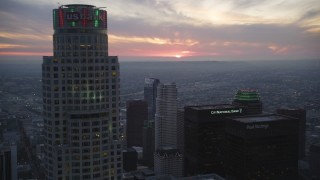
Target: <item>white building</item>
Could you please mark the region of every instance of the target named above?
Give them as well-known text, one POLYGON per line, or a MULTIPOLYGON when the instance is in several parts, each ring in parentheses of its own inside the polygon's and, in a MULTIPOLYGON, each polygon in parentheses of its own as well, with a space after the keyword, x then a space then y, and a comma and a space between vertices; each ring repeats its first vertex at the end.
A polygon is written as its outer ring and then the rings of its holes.
POLYGON ((156 107, 155 124, 155 148, 158 149, 162 147, 167 147, 169 146, 173 148, 177 148, 177 90, 175 82, 170 84, 161 84, 158 86, 157 93, 156 107))
POLYGON ((121 179, 122 169, 122 161, 121 146, 119 134, 119 66, 117 57, 108 55, 107 12, 95 6, 78 4, 72 4, 68 5, 63 5, 58 8, 53 10, 53 24, 54 28, 53 43, 54 57, 43 57, 42 73, 43 91, 43 110, 44 120, 45 142, 46 177, 50 180, 75 179, 79 180, 92 179, 121 179))
POLYGON ((177 90, 175 82, 170 84, 159 84, 157 91, 157 97, 155 121, 155 147, 156 151, 154 155, 154 168, 156 175, 171 175, 177 177, 182 177, 183 173, 182 170, 183 162, 183 158, 181 153, 177 148, 178 144, 177 131, 177 90))

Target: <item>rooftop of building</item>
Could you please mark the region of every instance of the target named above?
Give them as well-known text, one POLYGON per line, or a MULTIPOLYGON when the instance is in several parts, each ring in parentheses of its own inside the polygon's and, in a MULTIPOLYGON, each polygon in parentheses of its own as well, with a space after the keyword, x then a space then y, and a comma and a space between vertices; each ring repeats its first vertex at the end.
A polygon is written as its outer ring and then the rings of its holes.
POLYGON ((153 78, 145 78, 145 83, 151 83, 158 82, 159 84, 160 80, 159 79, 153 78))
POLYGON ((282 120, 288 119, 288 118, 283 116, 272 114, 263 114, 259 115, 246 116, 240 117, 234 117, 230 119, 244 123, 251 123, 262 122, 266 122, 282 120))
POLYGON ((168 175, 156 175, 158 176, 147 177, 146 180, 174 180, 177 178, 172 177, 174 176, 168 175))
POLYGON ((223 180, 225 179, 220 176, 216 174, 207 174, 205 175, 200 175, 188 177, 178 178, 178 180, 223 180))
POLYGON ((176 83, 174 82, 168 82, 166 83, 161 83, 160 82, 159 87, 163 88, 172 87, 176 87, 176 83))
POLYGON ((124 152, 137 152, 134 148, 130 147, 128 148, 127 148, 121 151, 124 152))
POLYGON ((166 147, 161 147, 161 148, 156 150, 156 153, 161 156, 180 156, 181 154, 180 150, 173 147, 168 146, 166 147))
POLYGON ((260 101, 260 96, 257 90, 249 89, 241 89, 243 90, 238 90, 235 96, 234 100, 237 101, 260 101))
POLYGON ((123 174, 123 179, 128 179, 132 178, 137 179, 145 179, 147 177, 154 176, 155 174, 153 170, 147 169, 142 169, 138 170, 129 172, 123 174))
POLYGON ((62 6, 70 8, 73 7, 91 7, 91 8, 96 6, 85 4, 68 4, 66 5, 62 5, 62 6))
POLYGON ((320 142, 316 142, 318 143, 311 144, 310 148, 310 152, 316 153, 320 153, 320 142))
POLYGON ((236 106, 228 104, 218 104, 216 105, 208 105, 192 106, 186 106, 186 108, 190 108, 196 110, 213 110, 224 109, 233 108, 237 108, 236 106))
POLYGON ((216 174, 209 174, 192 176, 190 177, 186 177, 176 178, 170 175, 155 175, 153 171, 150 170, 151 173, 147 174, 139 170, 140 171, 135 171, 127 173, 124 174, 124 179, 129 178, 141 179, 150 180, 226 180, 220 176, 216 174))

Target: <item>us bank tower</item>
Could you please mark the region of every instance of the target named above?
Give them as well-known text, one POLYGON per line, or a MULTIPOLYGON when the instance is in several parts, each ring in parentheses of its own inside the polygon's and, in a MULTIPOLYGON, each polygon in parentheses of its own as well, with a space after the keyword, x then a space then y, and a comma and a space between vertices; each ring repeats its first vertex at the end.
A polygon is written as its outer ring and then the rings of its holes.
POLYGON ((71 4, 67 5, 63 5, 58 8, 53 10, 53 26, 54 30, 53 39, 53 56, 47 56, 43 57, 42 71, 43 93, 43 112, 45 128, 44 136, 45 138, 45 161, 46 179, 51 180, 80 180, 93 179, 97 180, 112 179, 121 179, 122 169, 122 159, 119 126, 119 65, 117 57, 108 55, 107 11, 101 8, 90 5, 78 4, 71 4))

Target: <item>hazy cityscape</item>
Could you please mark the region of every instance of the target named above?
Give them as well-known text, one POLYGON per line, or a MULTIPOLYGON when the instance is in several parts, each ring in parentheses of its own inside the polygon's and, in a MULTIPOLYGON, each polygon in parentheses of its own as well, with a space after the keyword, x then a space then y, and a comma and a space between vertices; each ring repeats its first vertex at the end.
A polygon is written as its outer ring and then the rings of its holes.
POLYGON ((108 3, 98 0, 92 5, 84 0, 70 0, 65 4, 35 0, 28 2, 5 0, 0 5, 1 24, 0 29, 0 180, 287 180, 320 180, 320 70, 319 51, 320 15, 317 7, 320 3, 312 0, 280 1, 272 0, 268 1, 236 0, 225 1, 205 0, 199 2, 174 0, 119 0, 108 3))
MULTIPOLYGON (((283 61, 275 61, 253 62, 248 61, 236 62, 223 62, 210 61, 206 62, 120 62, 121 94, 121 109, 125 109, 125 105, 127 100, 143 99, 143 95, 144 79, 148 77, 154 77, 159 79, 163 82, 176 82, 178 89, 178 97, 179 107, 181 108, 187 105, 205 105, 212 104, 231 103, 237 90, 242 89, 255 89, 259 91, 263 105, 263 111, 269 113, 275 113, 277 108, 301 108, 307 110, 306 143, 307 154, 309 148, 312 143, 319 143, 320 139, 320 95, 318 91, 320 88, 319 72, 320 65, 319 61, 295 61, 291 62, 283 61)), ((20 62, 13 63, 7 62, 0 65, 1 72, 1 119, 8 119, 10 124, 8 130, 7 136, 13 141, 18 142, 18 169, 19 173, 29 174, 29 178, 33 177, 30 170, 37 171, 36 162, 32 161, 25 156, 28 150, 40 163, 43 158, 43 144, 42 133, 43 129, 42 104, 41 76, 40 63, 34 62, 25 64, 20 62), (26 145, 23 138, 25 136, 29 139, 30 145, 26 145), (23 126, 18 126, 20 121, 23 126)), ((301 167, 307 169, 308 155, 301 167)))

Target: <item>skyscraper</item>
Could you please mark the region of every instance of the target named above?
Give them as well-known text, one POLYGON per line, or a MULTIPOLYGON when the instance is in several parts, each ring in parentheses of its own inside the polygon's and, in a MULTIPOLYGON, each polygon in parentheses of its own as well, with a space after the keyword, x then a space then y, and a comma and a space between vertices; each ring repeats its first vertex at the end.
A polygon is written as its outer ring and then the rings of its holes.
POLYGON ((246 115, 255 114, 261 114, 262 112, 262 103, 260 99, 260 96, 257 90, 252 90, 248 89, 250 90, 238 90, 235 96, 234 100, 232 104, 241 107, 243 110, 243 114, 248 114, 246 115))
POLYGON ((130 100, 132 101, 127 101, 127 126, 126 131, 127 143, 127 147, 138 146, 142 147, 143 145, 143 131, 144 123, 148 120, 147 103, 146 101, 142 100, 130 100))
POLYGON ((5 143, 1 143, 0 141, 0 180, 16 180, 18 179, 17 168, 17 147, 15 144, 5 143))
POLYGON ((175 82, 170 84, 160 84, 158 87, 157 99, 157 103, 156 107, 157 107, 155 118, 156 116, 155 123, 155 148, 158 149, 162 147, 166 147, 171 146, 169 147, 177 148, 177 94, 177 90, 175 82))
POLYGON ((123 170, 127 172, 133 171, 137 170, 137 167, 138 155, 135 149, 131 148, 126 148, 128 149, 123 150, 123 170))
POLYGON ((320 179, 320 173, 319 169, 320 165, 320 143, 315 143, 310 146, 309 155, 309 161, 311 174, 312 178, 316 179, 320 179))
POLYGON ((240 180, 255 179, 298 179, 298 120, 290 117, 278 115, 264 115, 256 115, 240 117, 234 117, 227 121, 226 133, 227 141, 227 158, 228 174, 227 178, 240 180))
POLYGON ((119 65, 117 56, 108 56, 107 11, 91 5, 77 4, 71 4, 67 5, 63 5, 58 8, 53 10, 53 25, 54 29, 53 40, 53 57, 44 57, 42 68, 43 96, 43 111, 45 130, 45 140, 46 178, 50 180, 69 179, 120 179, 122 172, 122 161, 121 144, 119 138, 119 65))
POLYGON ((306 141, 306 110, 302 109, 277 109, 277 113, 283 115, 289 116, 295 118, 297 118, 299 121, 299 155, 299 159, 303 159, 305 157, 306 141))
POLYGON ((175 82, 170 84, 161 84, 158 86, 157 93, 155 123, 155 149, 156 151, 154 157, 154 170, 157 175, 163 175, 167 174, 172 175, 176 177, 181 177, 183 172, 182 171, 182 167, 183 161, 181 152, 177 149, 178 145, 177 126, 177 90, 175 82))
POLYGON ((184 128, 185 144, 184 142, 185 174, 187 176, 193 176, 198 174, 202 174, 215 173, 224 176, 225 172, 225 140, 226 142, 225 133, 225 129, 227 117, 234 116, 238 116, 242 115, 242 108, 227 104, 219 104, 217 105, 189 106, 185 107, 185 112, 184 116, 185 120, 184 128))
POLYGON ((146 100, 148 104, 148 117, 149 121, 155 118, 156 108, 156 102, 157 92, 157 88, 160 82, 160 80, 159 79, 151 78, 145 78, 144 95, 144 100, 146 100))
POLYGON ((151 78, 145 78, 144 93, 144 100, 147 102, 148 106, 148 121, 144 123, 145 125, 143 133, 143 155, 144 163, 151 168, 153 168, 154 164, 155 141, 155 122, 156 104, 157 92, 157 88, 160 82, 160 80, 159 79, 151 78))
POLYGON ((151 169, 153 169, 154 165, 154 161, 155 143, 155 127, 154 120, 146 122, 145 122, 143 130, 143 163, 151 169))
POLYGON ((183 155, 184 153, 184 121, 185 123, 184 118, 184 113, 185 113, 184 109, 178 109, 177 114, 177 145, 178 149, 182 152, 183 155))

